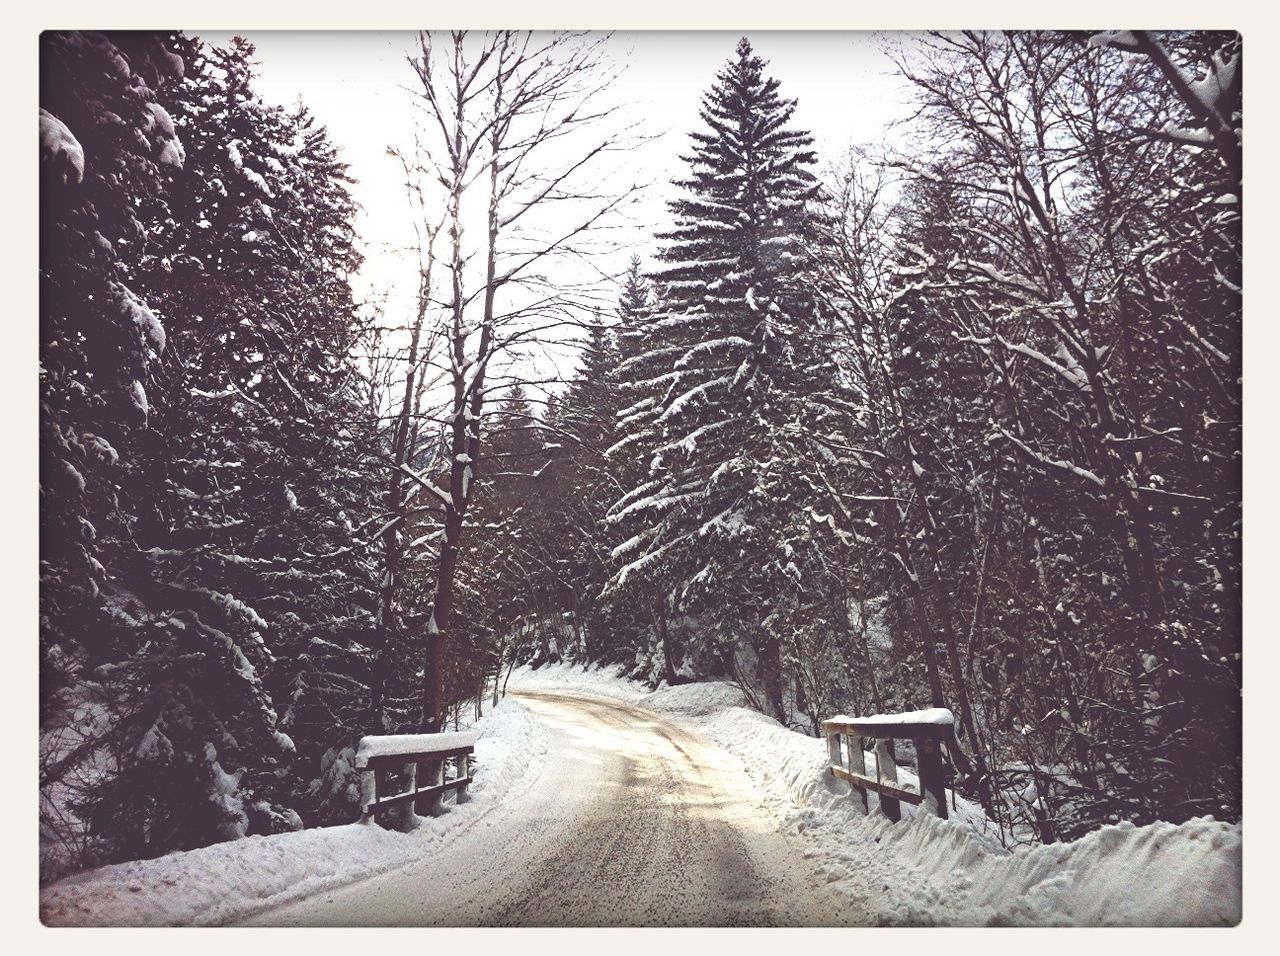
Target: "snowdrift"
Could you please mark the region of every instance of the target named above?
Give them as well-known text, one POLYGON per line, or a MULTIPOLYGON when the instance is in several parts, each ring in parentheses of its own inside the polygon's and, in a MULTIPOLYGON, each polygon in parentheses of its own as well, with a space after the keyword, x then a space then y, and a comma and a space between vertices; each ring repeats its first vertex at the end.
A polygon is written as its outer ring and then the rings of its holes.
MULTIPOLYGON (((826 772, 826 742, 787 730, 773 720, 747 708, 739 689, 726 683, 688 684, 655 691, 617 676, 617 670, 558 666, 514 671, 508 689, 562 693, 619 700, 661 714, 716 743, 741 764, 756 785, 762 813, 799 838, 810 861, 836 888, 872 911, 883 925, 1109 925, 1118 926, 1235 925, 1241 918, 1241 827, 1204 818, 1173 824, 1107 826, 1071 843, 1005 851, 994 838, 978 806, 957 799, 953 819, 943 821, 903 805, 904 821, 894 825, 874 811, 865 815, 860 802, 826 772)), ((473 824, 496 803, 517 798, 537 776, 549 745, 544 730, 519 700, 508 697, 480 721, 475 753, 479 769, 469 801, 405 834, 359 824, 238 840, 155 859, 104 867, 51 884, 41 892, 41 919, 47 925, 216 925, 245 918, 266 908, 405 866, 473 824)), ((903 779, 916 782, 908 768, 899 768, 903 779)))
POLYGON ((475 745, 476 780, 469 789, 470 799, 437 818, 424 818, 414 832, 402 833, 363 823, 244 838, 150 860, 133 861, 88 871, 44 887, 40 901, 41 920, 47 926, 209 926, 240 919, 263 909, 405 866, 472 824, 490 807, 519 792, 537 776, 540 755, 547 753, 547 742, 541 727, 518 701, 506 698, 476 725, 481 735, 475 745))
MULTIPOLYGON (((1241 827, 1204 817, 1178 824, 1156 823, 1142 828, 1126 823, 1104 827, 1074 842, 1006 850, 998 843, 980 807, 958 798, 952 819, 944 821, 903 804, 903 821, 895 825, 878 813, 872 794, 872 813, 864 814, 860 801, 828 774, 825 741, 787 730, 772 719, 747 708, 739 689, 727 683, 686 684, 654 691, 618 676, 619 668, 584 669, 578 666, 552 665, 533 671, 523 667, 512 673, 508 689, 569 693, 622 700, 667 715, 707 737, 737 757, 759 789, 762 806, 807 843, 806 855, 839 889, 869 905, 884 925, 1231 926, 1241 921, 1241 827)), ((910 769, 899 767, 900 779, 919 784, 910 769)), ((868 771, 874 773, 874 756, 867 753, 868 771)))

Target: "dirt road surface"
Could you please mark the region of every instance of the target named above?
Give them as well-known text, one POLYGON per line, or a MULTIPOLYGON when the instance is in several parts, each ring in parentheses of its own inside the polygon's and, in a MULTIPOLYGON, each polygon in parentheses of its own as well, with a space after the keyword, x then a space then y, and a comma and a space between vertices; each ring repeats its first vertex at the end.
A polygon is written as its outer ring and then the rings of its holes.
POLYGON ((752 785, 738 762, 724 751, 652 713, 617 702, 527 691, 517 696, 547 728, 553 744, 540 775, 527 792, 489 811, 467 830, 410 866, 255 914, 245 925, 346 926, 818 926, 867 925, 868 914, 831 888, 753 796, 752 785))

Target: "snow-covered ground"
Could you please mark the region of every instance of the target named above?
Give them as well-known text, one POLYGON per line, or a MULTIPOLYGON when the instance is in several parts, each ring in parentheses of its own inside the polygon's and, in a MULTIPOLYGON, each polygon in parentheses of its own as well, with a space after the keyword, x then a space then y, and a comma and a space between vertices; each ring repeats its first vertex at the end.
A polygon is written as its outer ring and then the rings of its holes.
MULTIPOLYGON (((449 897, 454 918, 486 922, 541 920, 558 906, 562 918, 596 919, 593 898, 620 891, 603 870, 586 880, 591 867, 625 856, 634 883, 620 899, 629 904, 648 899, 655 913, 673 916, 670 900, 724 891, 742 904, 744 890, 717 867, 723 852, 707 854, 708 833, 756 868, 749 885, 776 887, 746 909, 807 922, 809 908, 820 899, 823 921, 899 925, 1233 925, 1241 914, 1241 828, 1204 818, 1174 825, 1105 827, 1076 842, 1006 851, 987 833, 980 810, 962 799, 948 822, 903 807, 904 821, 893 825, 874 810, 870 815, 826 769, 825 742, 798 734, 747 708, 733 685, 707 682, 650 691, 608 669, 548 666, 514 671, 508 690, 613 699, 629 706, 596 716, 549 699, 509 697, 481 720, 472 800, 406 834, 358 824, 240 840, 165 857, 102 868, 49 885, 41 894, 41 918, 48 925, 207 925, 231 922, 377 922, 370 912, 381 906, 383 922, 435 924, 441 895, 449 897), (493 900, 481 900, 472 881, 494 853, 512 867, 493 900), (672 897, 663 880, 686 865, 697 880, 672 897), (673 838, 691 820, 708 830, 673 838), (663 798, 629 790, 641 785, 662 789, 663 798), (785 865, 790 854, 807 857, 810 867, 785 865), (559 860, 570 873, 560 880, 551 873, 559 860), (848 904, 833 915, 827 896, 848 904), (639 827, 632 840, 622 830, 639 827)), ((901 780, 916 783, 908 768, 900 768, 901 780)))
POLYGON ((447 798, 448 810, 442 817, 426 819, 411 833, 402 833, 360 823, 266 836, 255 836, 153 859, 101 867, 52 884, 41 891, 41 920, 47 925, 167 926, 216 925, 239 920, 257 911, 403 867, 429 854, 481 820, 489 809, 523 791, 535 777, 548 745, 543 727, 519 701, 507 698, 481 719, 476 728, 481 735, 475 746, 476 779, 469 789, 470 800, 456 806, 447 798))
MULTIPOLYGON (((775 721, 744 707, 740 692, 730 684, 698 683, 654 690, 617 676, 617 669, 551 665, 532 671, 524 667, 512 673, 508 690, 558 691, 618 699, 660 713, 717 743, 740 760, 781 827, 807 838, 807 854, 837 887, 885 924, 935 925, 1126 925, 1130 926, 1235 925, 1241 918, 1241 827, 1202 817, 1179 825, 1158 823, 1143 827, 1126 824, 1104 827, 1072 843, 1006 850, 983 831, 985 820, 979 807, 959 799, 953 820, 944 821, 902 805, 904 821, 894 825, 876 811, 875 796, 868 816, 846 786, 828 775, 825 742, 786 730, 775 721)), ((919 784, 909 769, 899 768, 900 780, 919 784)), ((874 758, 868 753, 868 770, 874 772, 874 758)))
POLYGON ((803 841, 778 829, 739 760, 700 735, 687 731, 668 717, 621 701, 557 693, 525 693, 520 698, 548 732, 552 744, 531 787, 487 811, 483 822, 402 869, 254 914, 246 923, 275 926, 866 926, 872 922, 866 910, 841 896, 804 855, 803 841))

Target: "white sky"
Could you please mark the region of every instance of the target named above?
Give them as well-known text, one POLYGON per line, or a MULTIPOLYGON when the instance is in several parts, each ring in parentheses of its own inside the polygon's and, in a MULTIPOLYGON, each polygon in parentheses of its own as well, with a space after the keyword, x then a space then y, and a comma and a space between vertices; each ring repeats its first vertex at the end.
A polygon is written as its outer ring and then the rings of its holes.
MULTIPOLYGON (((256 45, 259 64, 258 92, 269 102, 290 104, 300 97, 329 131, 358 182, 353 192, 363 211, 358 226, 367 260, 361 275, 369 291, 391 290, 393 302, 407 303, 416 278, 412 259, 400 251, 411 246, 414 234, 399 161, 387 155, 387 146, 407 147, 412 135, 411 89, 418 81, 405 57, 416 48, 416 34, 404 32, 244 31, 244 35, 256 45)), ((688 144, 688 133, 699 127, 698 108, 719 67, 734 54, 738 32, 615 32, 606 45, 607 56, 624 69, 609 92, 644 133, 657 138, 630 152, 611 154, 596 171, 606 185, 614 178, 622 189, 634 182, 648 184, 642 199, 631 209, 635 227, 621 235, 628 248, 604 263, 607 271, 620 273, 633 250, 647 260, 655 250, 651 231, 668 220, 664 201, 672 195, 669 179, 684 172, 680 157, 688 144)), ((888 125, 908 112, 907 91, 884 50, 896 36, 854 32, 757 32, 749 34, 757 53, 769 61, 768 72, 779 79, 783 96, 799 99, 792 125, 813 132, 821 159, 838 159, 851 145, 879 143, 888 125)), ((210 43, 225 45, 233 34, 212 32, 199 35, 210 43)))

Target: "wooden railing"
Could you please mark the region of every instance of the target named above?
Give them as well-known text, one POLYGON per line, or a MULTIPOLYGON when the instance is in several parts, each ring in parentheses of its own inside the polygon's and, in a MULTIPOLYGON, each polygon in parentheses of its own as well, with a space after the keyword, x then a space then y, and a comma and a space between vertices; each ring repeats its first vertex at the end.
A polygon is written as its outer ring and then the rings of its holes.
POLYGON ((848 782, 860 795, 865 808, 869 809, 868 790, 878 793, 880 809, 890 819, 897 822, 901 817, 900 804, 924 805, 944 820, 948 816, 941 749, 946 744, 954 762, 966 764, 956 745, 953 716, 949 710, 936 708, 926 711, 861 718, 837 717, 823 722, 822 730, 827 739, 832 775, 848 782), (914 743, 920 787, 919 793, 899 783, 893 743, 895 739, 910 739, 914 743), (876 776, 868 777, 863 740, 873 740, 876 760, 876 776), (842 755, 842 737, 848 756, 847 765, 842 755))
POLYGON ((364 821, 375 822, 378 810, 411 802, 416 813, 438 815, 443 811, 443 797, 446 792, 456 789, 458 802, 465 802, 467 785, 471 782, 470 763, 478 733, 457 732, 449 733, 410 735, 368 736, 362 738, 357 749, 356 768, 362 772, 361 789, 361 814, 364 821), (400 771, 407 777, 407 790, 385 796, 388 772, 400 771), (456 766, 455 777, 445 779, 446 763, 452 759, 456 766), (426 774, 433 778, 428 786, 418 786, 426 774))

